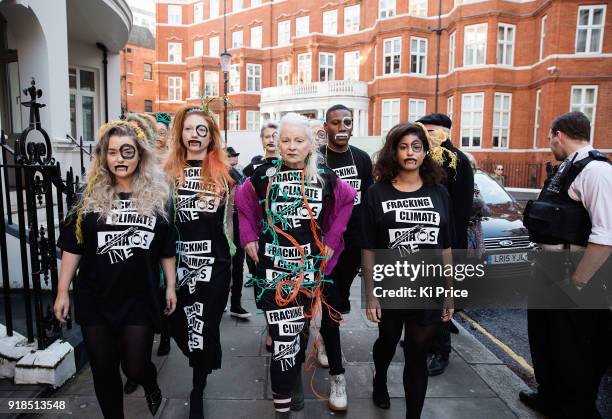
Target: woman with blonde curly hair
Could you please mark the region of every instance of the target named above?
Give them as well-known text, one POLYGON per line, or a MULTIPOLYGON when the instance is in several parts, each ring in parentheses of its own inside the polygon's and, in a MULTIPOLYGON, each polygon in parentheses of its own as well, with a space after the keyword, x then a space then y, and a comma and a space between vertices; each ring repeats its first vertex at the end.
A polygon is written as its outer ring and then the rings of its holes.
POLYGON ((128 378, 143 386, 149 409, 154 416, 163 400, 157 382, 156 369, 150 358, 154 332, 159 329, 159 272, 161 264, 167 284, 166 301, 166 314, 170 315, 176 307, 175 278, 175 233, 168 207, 169 189, 140 128, 122 120, 106 124, 101 128, 86 186, 77 206, 70 211, 62 227, 58 246, 63 250, 57 296, 54 307, 55 317, 63 324, 68 316, 70 303, 68 290, 75 273, 74 298, 76 321, 80 324, 91 367, 97 399, 105 418, 123 418, 123 394, 119 365, 128 378))
POLYGON ((233 184, 225 151, 221 148, 221 134, 207 107, 185 106, 176 113, 172 129, 172 142, 164 168, 167 175, 176 184, 173 198, 175 209, 175 222, 179 236, 177 244, 177 285, 178 308, 171 318, 171 333, 177 344, 188 359, 193 371, 193 387, 190 397, 190 418, 203 418, 203 394, 208 374, 221 367, 221 350, 219 326, 229 292, 231 257, 235 252, 232 236, 233 184))

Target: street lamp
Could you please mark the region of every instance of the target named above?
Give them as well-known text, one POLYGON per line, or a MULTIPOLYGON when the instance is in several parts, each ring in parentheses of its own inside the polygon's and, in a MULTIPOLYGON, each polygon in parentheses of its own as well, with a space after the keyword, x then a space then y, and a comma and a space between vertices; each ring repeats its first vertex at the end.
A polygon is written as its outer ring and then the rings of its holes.
POLYGON ((224 128, 225 144, 226 148, 228 143, 227 136, 227 131, 228 127, 227 125, 228 113, 227 106, 228 102, 227 98, 228 90, 228 76, 232 55, 224 49, 224 52, 220 54, 220 62, 224 77, 224 95, 223 99, 224 105, 224 128))

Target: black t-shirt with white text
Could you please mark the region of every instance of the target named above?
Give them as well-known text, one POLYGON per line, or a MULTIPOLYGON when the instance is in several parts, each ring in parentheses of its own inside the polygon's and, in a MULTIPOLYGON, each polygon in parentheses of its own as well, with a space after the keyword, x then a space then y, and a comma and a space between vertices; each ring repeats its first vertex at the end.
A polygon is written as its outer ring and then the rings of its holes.
POLYGON ((367 153, 360 149, 349 145, 349 149, 343 153, 338 153, 324 145, 319 148, 327 166, 333 170, 337 176, 351 185, 357 192, 351 216, 344 235, 345 244, 352 246, 359 247, 362 242, 361 235, 362 195, 373 184, 372 163, 370 157, 367 153))
POLYGON ((129 193, 119 193, 108 216, 100 219, 99 212, 85 212, 81 225, 83 242, 78 244, 75 231, 76 213, 68 216, 61 230, 58 246, 65 252, 81 255, 77 277, 74 283, 76 321, 82 325, 93 325, 105 321, 116 327, 124 325, 149 324, 159 327, 160 312, 159 301, 160 263, 161 258, 173 257, 175 253, 176 233, 169 214, 167 219, 159 215, 142 215, 137 212, 129 193))
POLYGON ((402 192, 389 183, 376 183, 369 188, 365 195, 362 225, 364 238, 363 249, 396 249, 403 246, 408 248, 412 251, 422 249, 445 249, 451 247, 451 231, 452 223, 451 202, 448 192, 444 186, 438 184, 430 186, 423 186, 415 192, 402 192))

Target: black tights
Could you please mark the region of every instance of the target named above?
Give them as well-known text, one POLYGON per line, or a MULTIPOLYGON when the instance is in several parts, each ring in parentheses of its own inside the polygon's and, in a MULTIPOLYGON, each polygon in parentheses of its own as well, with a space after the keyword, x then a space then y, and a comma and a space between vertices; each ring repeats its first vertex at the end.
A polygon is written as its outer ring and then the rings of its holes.
POLYGON ((391 318, 383 315, 379 327, 379 336, 374 344, 373 353, 377 383, 386 383, 388 368, 395 353, 397 345, 405 327, 404 346, 405 363, 403 373, 403 381, 406 403, 406 419, 420 418, 428 383, 427 356, 429 346, 439 324, 421 325, 417 316, 410 318, 391 318))
POLYGON ((81 328, 92 372, 96 396, 105 419, 123 419, 123 388, 119 368, 120 364, 125 375, 131 380, 143 386, 147 394, 158 389, 156 367, 151 361, 151 353, 153 341, 153 331, 151 327, 147 326, 132 325, 124 326, 118 330, 114 330, 108 325, 82 326, 81 328))

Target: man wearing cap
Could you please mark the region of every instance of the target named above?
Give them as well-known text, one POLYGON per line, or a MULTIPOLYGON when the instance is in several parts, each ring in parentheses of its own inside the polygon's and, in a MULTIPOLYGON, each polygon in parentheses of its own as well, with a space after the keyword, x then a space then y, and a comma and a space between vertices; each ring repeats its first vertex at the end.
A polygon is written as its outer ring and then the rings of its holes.
MULTIPOLYGON (((446 170, 447 177, 445 184, 451 198, 454 221, 453 238, 451 244, 453 249, 467 249, 467 230, 472 208, 474 189, 474 177, 470 162, 466 155, 453 145, 450 139, 452 121, 447 115, 440 113, 433 113, 423 117, 416 121, 422 123, 428 131, 432 139, 435 143, 434 146, 439 146, 449 151, 442 161, 442 167, 446 170)), ((452 322, 441 323, 436 335, 433 340, 432 347, 433 355, 428 368, 430 377, 442 374, 448 365, 451 347, 451 341, 450 332, 452 327, 456 329, 452 322)))
MULTIPOLYGON (((241 305, 241 298, 243 283, 244 267, 245 253, 239 242, 239 225, 236 207, 234 207, 233 218, 234 234, 234 238, 236 246, 236 252, 232 259, 231 267, 232 273, 232 279, 230 303, 230 316, 238 318, 245 319, 251 316, 251 313, 244 309, 241 305)), ((236 185, 240 185, 246 179, 243 175, 237 168, 239 153, 232 147, 227 147, 226 150, 230 166, 229 173, 236 185)))

